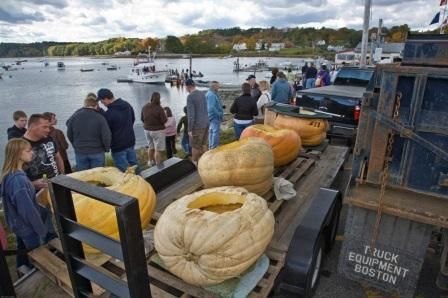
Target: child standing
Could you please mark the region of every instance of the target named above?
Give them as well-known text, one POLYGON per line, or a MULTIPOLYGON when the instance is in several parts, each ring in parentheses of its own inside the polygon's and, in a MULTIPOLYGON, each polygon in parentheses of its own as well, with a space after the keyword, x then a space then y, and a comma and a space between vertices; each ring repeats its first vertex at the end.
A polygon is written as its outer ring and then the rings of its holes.
POLYGON ((176 122, 171 110, 169 107, 164 107, 165 112, 168 120, 165 124, 165 131, 166 149, 167 157, 168 159, 174 156, 172 155, 177 153, 177 151, 175 146, 176 130, 176 122))
MULTIPOLYGON (((9 228, 16 235, 17 247, 18 250, 30 250, 36 248, 42 244, 47 233, 47 227, 43 221, 40 213, 41 207, 37 203, 35 189, 23 170, 24 163, 31 161, 33 156, 32 145, 24 139, 13 138, 6 145, 4 162, 1 175, 1 184, 0 193, 3 198, 3 202, 6 221, 9 228)), ((16 261, 17 268, 23 265, 32 267, 26 255, 18 253, 16 261)))
POLYGON ((189 143, 188 126, 187 109, 186 105, 183 110, 185 114, 180 120, 178 125, 177 128, 177 133, 179 134, 182 129, 182 125, 183 127, 183 133, 181 143, 183 149, 187 156, 191 156, 192 152, 191 151, 191 147, 189 143))

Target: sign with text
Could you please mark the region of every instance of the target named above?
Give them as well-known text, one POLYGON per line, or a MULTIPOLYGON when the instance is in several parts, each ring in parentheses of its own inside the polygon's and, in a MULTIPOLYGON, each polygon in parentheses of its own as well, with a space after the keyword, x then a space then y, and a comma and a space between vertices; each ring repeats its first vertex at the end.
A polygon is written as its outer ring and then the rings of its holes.
POLYGON ((399 292, 400 297, 413 297, 418 280, 431 233, 431 226, 383 214, 375 247, 371 247, 372 232, 377 212, 351 206, 348 213, 344 240, 339 261, 339 272, 343 273, 347 278, 362 282, 385 291, 399 292))

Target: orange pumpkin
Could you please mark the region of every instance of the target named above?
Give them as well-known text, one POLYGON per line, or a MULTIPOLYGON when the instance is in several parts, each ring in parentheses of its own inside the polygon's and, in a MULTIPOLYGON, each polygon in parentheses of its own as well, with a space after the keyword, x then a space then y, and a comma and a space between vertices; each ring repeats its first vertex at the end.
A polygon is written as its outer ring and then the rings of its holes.
POLYGON ((263 139, 268 142, 271 146, 273 151, 274 159, 274 166, 276 167, 288 164, 290 162, 296 158, 301 148, 301 140, 298 134, 294 131, 290 129, 278 129, 272 126, 259 124, 247 127, 241 134, 240 140, 251 137, 258 137, 263 139))
POLYGON ((291 129, 298 133, 301 139, 303 146, 315 146, 321 144, 326 137, 326 133, 328 126, 328 121, 323 119, 306 118, 302 118, 294 117, 278 114, 274 121, 274 127, 279 128, 284 128, 291 129))

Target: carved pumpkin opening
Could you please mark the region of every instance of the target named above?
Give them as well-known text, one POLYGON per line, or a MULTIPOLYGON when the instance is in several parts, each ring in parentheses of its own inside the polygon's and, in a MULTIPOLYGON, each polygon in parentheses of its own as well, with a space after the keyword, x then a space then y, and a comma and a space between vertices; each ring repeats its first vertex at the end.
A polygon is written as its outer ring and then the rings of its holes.
POLYGON ((106 182, 102 181, 84 181, 87 183, 95 186, 102 187, 108 187, 112 185, 113 184, 107 184, 106 182))
POLYGON ((192 202, 189 203, 187 207, 191 209, 197 209, 204 210, 220 214, 233 211, 237 209, 241 208, 245 201, 245 197, 240 195, 227 193, 217 192, 212 192, 201 196, 192 202))

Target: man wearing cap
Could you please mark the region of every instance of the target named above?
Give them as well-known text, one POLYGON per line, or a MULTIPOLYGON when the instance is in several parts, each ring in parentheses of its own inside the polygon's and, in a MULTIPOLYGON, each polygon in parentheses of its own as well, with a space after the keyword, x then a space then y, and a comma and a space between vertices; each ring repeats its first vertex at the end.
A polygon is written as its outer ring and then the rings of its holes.
POLYGON ((120 98, 115 99, 113 93, 108 89, 100 89, 97 93, 97 100, 107 107, 107 110, 104 114, 112 134, 111 149, 112 157, 117 168, 124 172, 131 166, 137 165, 137 157, 134 149, 135 143, 135 136, 133 126, 135 119, 134 111, 131 105, 127 102, 120 98))
POLYGON ((251 95, 257 102, 258 100, 258 99, 261 95, 261 89, 260 91, 259 86, 256 82, 256 78, 255 75, 249 75, 247 79, 246 79, 249 84, 250 84, 251 88, 251 95))
POLYGON ((220 98, 218 94, 219 87, 219 83, 216 81, 212 81, 209 91, 206 94, 207 105, 209 122, 210 122, 209 129, 209 149, 214 149, 219 145, 220 133, 220 126, 223 116, 223 110, 220 98))
POLYGON ((190 144, 192 148, 192 159, 194 163, 197 163, 202 154, 207 150, 207 141, 209 136, 208 132, 209 128, 209 121, 207 107, 207 102, 204 93, 196 90, 195 84, 192 79, 186 79, 186 88, 189 93, 187 97, 187 106, 188 128, 188 132, 190 139, 190 144))

